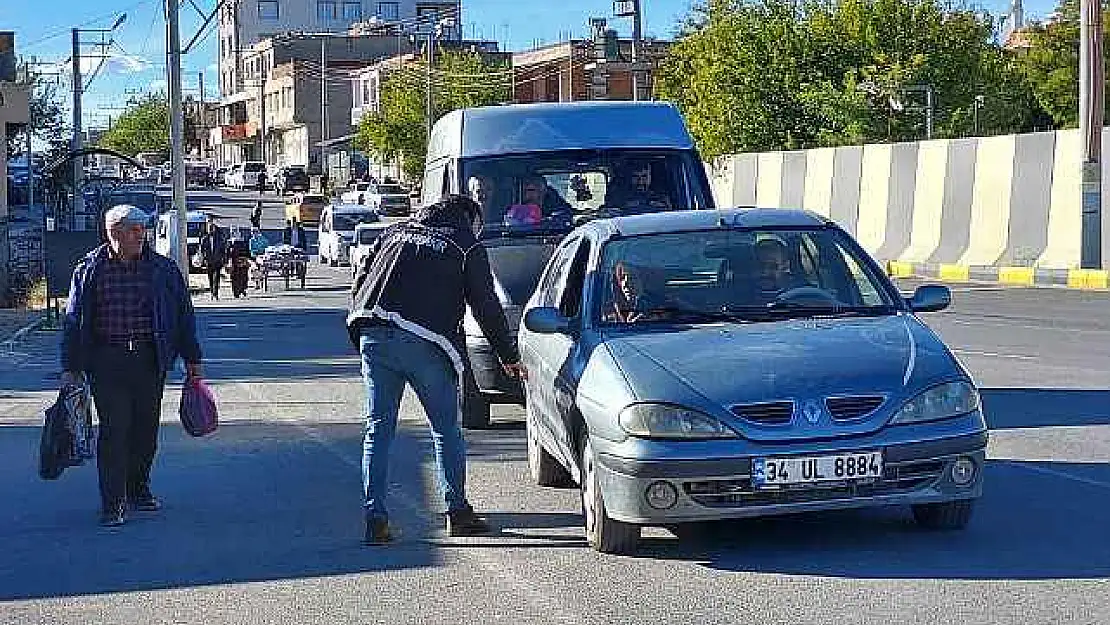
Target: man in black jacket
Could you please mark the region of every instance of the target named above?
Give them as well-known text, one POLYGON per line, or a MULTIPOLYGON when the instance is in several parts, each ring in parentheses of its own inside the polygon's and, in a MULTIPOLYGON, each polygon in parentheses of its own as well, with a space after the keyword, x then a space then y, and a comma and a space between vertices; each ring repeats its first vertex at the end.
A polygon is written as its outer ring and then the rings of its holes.
POLYGON ((510 376, 525 376, 516 346, 496 295, 486 252, 474 234, 481 225, 481 207, 464 196, 451 196, 420 211, 412 220, 389 227, 376 240, 358 271, 352 289, 352 307, 346 322, 352 341, 361 351, 368 403, 364 440, 363 477, 365 501, 365 544, 383 544, 391 539, 386 506, 388 451, 395 432, 400 403, 406 383, 413 385, 430 422, 447 510, 447 532, 453 536, 488 533, 489 523, 475 514, 465 496, 465 449, 460 425, 464 343, 460 326, 468 304, 510 376))

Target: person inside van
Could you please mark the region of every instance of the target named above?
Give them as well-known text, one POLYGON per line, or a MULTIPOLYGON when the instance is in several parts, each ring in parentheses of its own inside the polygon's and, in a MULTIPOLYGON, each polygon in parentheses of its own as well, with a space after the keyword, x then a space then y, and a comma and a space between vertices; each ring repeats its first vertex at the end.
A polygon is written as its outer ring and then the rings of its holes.
POLYGON ((543 218, 543 208, 545 193, 547 187, 546 182, 542 177, 530 176, 524 180, 521 189, 521 203, 510 205, 504 216, 504 222, 508 225, 518 226, 539 224, 543 218))
POLYGON ((473 175, 468 180, 468 196, 475 202, 480 205, 484 214, 488 214, 490 209, 495 191, 495 187, 491 178, 483 175, 473 175))
POLYGON ((637 160, 628 163, 623 169, 623 174, 620 180, 616 181, 613 188, 619 192, 608 203, 615 204, 621 209, 623 214, 634 214, 647 213, 671 210, 673 206, 669 196, 656 190, 653 181, 653 171, 652 162, 645 160, 637 160))

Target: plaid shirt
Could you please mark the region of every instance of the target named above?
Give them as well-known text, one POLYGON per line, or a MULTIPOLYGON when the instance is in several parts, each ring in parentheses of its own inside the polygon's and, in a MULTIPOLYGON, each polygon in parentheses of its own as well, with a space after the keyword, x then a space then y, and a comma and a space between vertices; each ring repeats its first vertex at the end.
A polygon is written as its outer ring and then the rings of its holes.
POLYGON ((152 301, 153 293, 152 272, 149 261, 142 259, 130 261, 109 257, 96 281, 93 327, 96 340, 111 344, 125 344, 132 340, 147 341, 153 340, 152 301))

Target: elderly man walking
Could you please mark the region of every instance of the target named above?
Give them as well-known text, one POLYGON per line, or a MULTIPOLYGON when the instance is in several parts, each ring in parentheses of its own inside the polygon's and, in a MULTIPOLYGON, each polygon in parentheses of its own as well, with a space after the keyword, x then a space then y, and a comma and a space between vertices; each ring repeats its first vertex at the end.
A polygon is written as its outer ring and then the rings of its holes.
POLYGON ((162 397, 166 375, 179 356, 184 360, 189 379, 201 376, 201 354, 195 331, 195 317, 187 285, 176 265, 169 259, 153 252, 146 243, 145 228, 149 216, 136 206, 122 205, 110 209, 104 216, 108 242, 89 252, 75 267, 64 320, 61 350, 62 382, 69 385, 88 376, 99 419, 98 463, 102 526, 123 525, 126 507, 151 513, 160 509, 160 503, 150 490, 150 473, 156 449, 162 397))

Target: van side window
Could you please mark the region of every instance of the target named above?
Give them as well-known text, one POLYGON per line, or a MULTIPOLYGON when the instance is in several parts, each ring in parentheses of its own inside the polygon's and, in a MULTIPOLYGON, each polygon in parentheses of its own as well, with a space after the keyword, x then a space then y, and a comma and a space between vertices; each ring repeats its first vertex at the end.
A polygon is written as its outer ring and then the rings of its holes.
POLYGON ((441 199, 446 177, 444 164, 439 164, 428 170, 423 181, 421 203, 424 206, 428 206, 437 202, 441 199))

